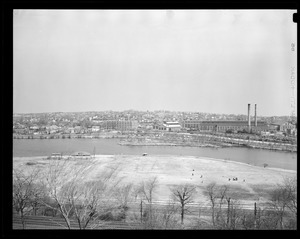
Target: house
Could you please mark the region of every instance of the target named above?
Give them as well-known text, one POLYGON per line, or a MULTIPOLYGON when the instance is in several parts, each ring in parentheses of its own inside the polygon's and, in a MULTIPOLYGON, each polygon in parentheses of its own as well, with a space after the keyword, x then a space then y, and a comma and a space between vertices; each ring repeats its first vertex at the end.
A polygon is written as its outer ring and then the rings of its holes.
POLYGON ((46 132, 49 134, 53 134, 58 132, 59 128, 59 127, 55 125, 50 125, 52 126, 47 126, 46 128, 46 132))
POLYGON ((165 131, 166 130, 166 126, 163 124, 156 123, 153 125, 153 129, 157 130, 161 130, 165 131))
POLYGON ((72 134, 75 133, 75 129, 73 127, 69 127, 67 130, 68 132, 72 134))
POLYGON ((30 129, 35 131, 39 130, 39 127, 37 126, 31 126, 30 129))
POLYGON ((92 126, 91 130, 93 131, 91 132, 96 132, 100 131, 100 126, 92 126))
POLYGON ((181 131, 182 128, 180 124, 178 124, 180 123, 175 121, 173 122, 169 121, 165 121, 162 123, 157 123, 157 122, 153 124, 153 129, 158 130, 173 132, 176 132, 181 131))

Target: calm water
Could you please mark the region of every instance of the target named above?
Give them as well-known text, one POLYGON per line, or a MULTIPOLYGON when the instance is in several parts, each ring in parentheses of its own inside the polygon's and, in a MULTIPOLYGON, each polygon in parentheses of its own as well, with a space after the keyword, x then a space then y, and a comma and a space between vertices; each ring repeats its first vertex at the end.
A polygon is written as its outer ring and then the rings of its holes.
POLYGON ((118 145, 119 139, 42 139, 31 140, 25 139, 13 139, 13 156, 16 157, 43 156, 47 156, 54 152, 59 152, 68 155, 76 151, 85 151, 93 154, 95 149, 95 154, 114 155, 120 154, 131 155, 140 155, 145 152, 152 155, 177 155, 200 156, 223 159, 247 163, 258 166, 262 166, 266 163, 271 167, 287 169, 297 170, 297 153, 291 153, 285 152, 264 150, 260 149, 238 148, 221 148, 217 149, 211 148, 183 147, 161 146, 124 146, 118 145))

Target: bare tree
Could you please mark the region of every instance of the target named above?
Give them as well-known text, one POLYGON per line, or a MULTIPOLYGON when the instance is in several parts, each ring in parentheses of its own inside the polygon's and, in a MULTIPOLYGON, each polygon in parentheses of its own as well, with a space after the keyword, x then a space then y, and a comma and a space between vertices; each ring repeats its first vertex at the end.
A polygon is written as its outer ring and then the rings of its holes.
POLYGON ((177 227, 177 220, 175 216, 178 209, 174 201, 169 200, 167 205, 162 209, 162 214, 160 220, 160 224, 163 229, 173 229, 177 227))
POLYGON ((83 183, 73 188, 72 192, 67 195, 69 202, 74 208, 74 217, 77 222, 79 229, 85 229, 89 226, 90 228, 94 228, 102 224, 98 219, 100 215, 114 209, 116 207, 116 203, 112 199, 113 189, 106 183, 100 180, 96 181, 83 183))
POLYGON ((120 209, 124 211, 124 220, 126 220, 126 212, 129 208, 128 204, 132 201, 132 198, 133 184, 129 183, 131 184, 123 185, 121 185, 115 189, 115 193, 114 195, 118 203, 120 209))
POLYGON ((289 209, 295 216, 296 219, 297 215, 297 190, 296 181, 295 179, 285 178, 283 184, 279 185, 277 185, 277 188, 273 190, 270 194, 270 200, 269 205, 270 209, 275 211, 277 216, 280 229, 284 229, 284 217, 286 213, 287 209, 289 209))
POLYGON ((167 205, 165 205, 161 207, 152 207, 152 215, 150 219, 149 212, 149 208, 145 209, 148 214, 148 215, 146 219, 143 224, 143 228, 148 230, 151 229, 174 229, 179 227, 178 221, 176 215, 177 210, 178 206, 175 204, 174 200, 169 200, 167 205))
POLYGON ((288 204, 288 197, 289 199, 288 191, 284 189, 278 188, 271 192, 271 200, 269 204, 270 204, 271 208, 275 210, 277 213, 278 219, 279 217, 280 228, 283 229, 283 218, 285 210, 288 204))
POLYGON ((289 198, 287 206, 292 213, 294 214, 295 218, 297 218, 297 178, 295 177, 291 178, 285 178, 283 183, 283 187, 288 191, 289 198))
POLYGON ((117 200, 121 207, 127 207, 129 202, 132 200, 132 196, 133 184, 131 183, 125 185, 121 185, 115 189, 115 196, 117 200))
POLYGON ((72 173, 70 172, 74 170, 72 162, 64 160, 57 160, 50 162, 47 168, 44 173, 44 177, 45 181, 43 182, 49 194, 48 196, 53 200, 57 206, 57 208, 52 205, 48 204, 48 202, 42 201, 47 207, 60 212, 65 221, 67 229, 71 229, 70 215, 73 208, 72 204, 70 204, 67 195, 74 192, 74 185, 75 185, 80 174, 72 173))
POLYGON ((236 229, 242 225, 242 221, 243 217, 242 211, 239 205, 239 201, 231 198, 230 203, 228 206, 228 214, 227 216, 229 220, 227 222, 229 223, 223 223, 223 224, 222 228, 231 229, 233 230, 236 229))
POLYGON ((217 216, 217 220, 222 221, 224 221, 223 212, 222 208, 224 199, 226 199, 228 205, 229 200, 230 202, 230 197, 227 196, 228 188, 226 185, 222 185, 221 187, 218 187, 217 196, 218 194, 219 202, 219 210, 217 216))
POLYGON ((158 181, 157 177, 153 177, 145 182, 144 181, 135 189, 136 197, 138 196, 142 199, 140 200, 145 200, 148 202, 149 206, 149 218, 151 222, 152 212, 152 204, 154 193, 158 186, 158 181))
POLYGON ((215 225, 215 213, 216 201, 218 196, 217 193, 217 189, 216 184, 217 183, 213 182, 208 185, 207 186, 206 188, 211 205, 212 221, 214 227, 215 225))
POLYGON ((43 189, 37 184, 39 176, 39 170, 35 169, 26 174, 22 172, 22 169, 13 169, 13 204, 14 208, 20 216, 23 227, 25 229, 25 216, 33 210, 34 212, 39 204, 39 199, 43 194, 43 189))
POLYGON ((177 201, 180 203, 181 213, 181 224, 183 224, 184 220, 184 216, 187 210, 186 205, 187 205, 193 202, 196 191, 196 187, 192 185, 186 184, 184 185, 180 185, 173 188, 171 190, 173 196, 175 201, 177 201))
POLYGON ((45 179, 44 183, 49 192, 49 196, 55 203, 58 207, 53 207, 53 206, 44 201, 43 202, 46 206, 60 212, 65 221, 66 228, 71 229, 71 219, 74 218, 80 229, 85 229, 88 225, 93 224, 92 227, 96 227, 99 220, 97 220, 100 214, 112 208, 114 204, 112 200, 114 189, 118 184, 120 180, 117 179, 117 167, 106 171, 101 174, 96 181, 90 182, 85 182, 88 173, 94 165, 93 160, 87 160, 83 162, 75 162, 64 160, 52 161, 45 172, 45 179))
POLYGON ((138 193, 146 200, 147 200, 147 202, 151 204, 153 199, 153 194, 154 194, 156 189, 158 185, 158 182, 157 177, 155 177, 150 179, 145 182, 144 181, 140 184, 138 193))

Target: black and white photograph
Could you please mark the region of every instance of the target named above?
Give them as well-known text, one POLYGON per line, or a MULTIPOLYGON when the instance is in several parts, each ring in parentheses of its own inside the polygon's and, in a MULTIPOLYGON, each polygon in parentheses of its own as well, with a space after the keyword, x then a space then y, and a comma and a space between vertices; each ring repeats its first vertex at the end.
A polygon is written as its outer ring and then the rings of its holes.
POLYGON ((12 230, 236 230, 297 230, 297 24, 293 20, 296 9, 229 10, 225 9, 143 9, 13 9, 13 54, 12 185, 12 230))

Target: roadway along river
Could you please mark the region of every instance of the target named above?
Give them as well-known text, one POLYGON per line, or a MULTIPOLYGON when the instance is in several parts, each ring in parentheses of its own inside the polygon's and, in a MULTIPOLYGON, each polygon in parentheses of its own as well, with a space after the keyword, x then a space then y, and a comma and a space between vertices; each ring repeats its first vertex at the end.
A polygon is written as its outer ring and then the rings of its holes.
POLYGON ((92 154, 115 155, 121 154, 128 155, 142 155, 142 153, 146 153, 154 155, 176 155, 199 156, 231 160, 262 167, 266 163, 270 167, 293 170, 297 170, 297 153, 274 151, 259 149, 244 148, 240 147, 232 148, 201 148, 197 147, 163 146, 122 146, 118 144, 119 139, 31 139, 13 139, 13 157, 47 156, 54 152, 63 153, 63 155, 69 155, 76 151, 85 151, 92 154))

